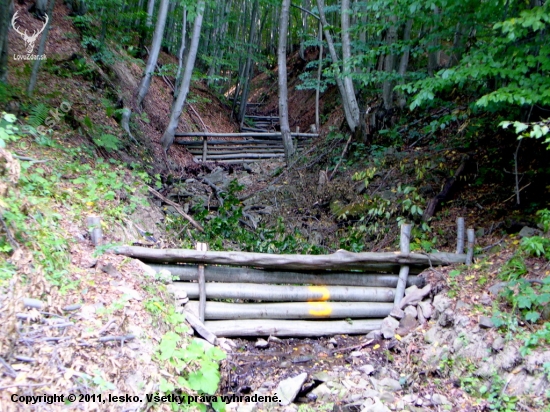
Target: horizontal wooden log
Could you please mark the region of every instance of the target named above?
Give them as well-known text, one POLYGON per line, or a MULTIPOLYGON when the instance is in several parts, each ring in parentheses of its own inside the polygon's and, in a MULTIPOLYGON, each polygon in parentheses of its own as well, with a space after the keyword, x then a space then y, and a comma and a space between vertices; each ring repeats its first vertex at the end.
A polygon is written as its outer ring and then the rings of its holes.
MULTIPOLYGON (((205 320, 262 319, 283 319, 287 320, 298 319, 325 319, 368 318, 383 318, 389 315, 393 307, 393 303, 379 302, 296 302, 274 303, 230 303, 206 301, 205 320)), ((199 301, 189 301, 184 308, 198 315, 199 301)))
MULTIPOLYGON (((237 148, 221 150, 212 150, 208 149, 207 155, 226 155, 241 154, 241 158, 246 157, 248 153, 263 154, 277 154, 284 153, 284 149, 282 148, 262 149, 257 150, 254 148, 249 148, 253 151, 251 152, 237 148)), ((192 154, 202 154, 202 149, 196 148, 198 149, 191 149, 188 151, 192 154)))
MULTIPOLYGON (((223 145, 208 146, 208 151, 224 151, 229 150, 234 151, 239 150, 252 152, 258 150, 280 150, 285 148, 282 144, 272 145, 257 144, 253 145, 223 145)), ((188 146, 187 149, 191 151, 196 150, 202 150, 201 146, 188 146)))
POLYGON ((154 249, 136 246, 118 246, 113 249, 115 253, 148 261, 166 263, 184 262, 189 263, 217 264, 235 266, 250 266, 277 269, 300 270, 352 270, 363 269, 367 264, 376 263, 386 263, 404 265, 445 265, 464 262, 467 256, 449 253, 441 253, 421 254, 417 253, 403 254, 399 252, 382 252, 378 253, 370 252, 356 253, 340 250, 332 254, 324 255, 309 255, 287 254, 282 255, 233 251, 214 251, 202 252, 186 249, 154 249))
POLYGON ((245 115, 244 117, 245 119, 258 120, 267 120, 279 122, 280 118, 279 116, 271 116, 253 115, 245 115))
MULTIPOLYGON (((205 270, 206 282, 256 283, 269 284, 299 284, 347 286, 376 287, 385 287, 394 288, 397 284, 398 274, 363 273, 351 272, 325 272, 321 271, 317 273, 285 272, 264 270, 206 265, 205 270)), ((181 281, 195 281, 198 265, 173 265, 149 264, 151 268, 157 272, 164 270, 170 271, 173 276, 178 276, 181 281)), ((397 273, 399 269, 399 265, 369 264, 368 269, 375 271, 385 271, 397 273)), ((419 287, 424 287, 424 278, 416 276, 408 276, 407 286, 417 285, 419 287)), ((423 268, 416 266, 410 266, 410 272, 419 273, 423 268)))
POLYGON ((272 153, 274 154, 266 153, 240 153, 220 155, 212 155, 208 153, 207 156, 207 160, 220 160, 225 159, 229 160, 234 159, 267 159, 271 158, 284 157, 284 153, 272 153))
MULTIPOLYGON (((175 137, 248 137, 264 139, 269 138, 282 138, 281 132, 259 133, 252 132, 238 133, 222 133, 200 132, 185 132, 175 134, 175 137)), ((291 137, 304 138, 315 138, 319 136, 318 134, 308 133, 291 133, 291 137)))
MULTIPOLYGON (((265 288, 263 284, 245 283, 206 283, 206 299, 229 299, 258 300, 270 302, 301 302, 324 301, 363 302, 393 302, 395 294, 395 289, 391 288, 336 286, 303 286, 281 285, 270 285, 265 288)), ((181 282, 175 282, 170 285, 172 290, 185 292, 190 299, 199 299, 199 283, 181 282)))
POLYGON ((243 126, 241 129, 242 132, 252 132, 265 133, 269 131, 267 130, 255 127, 247 127, 243 126))
MULTIPOLYGON (((235 146, 252 144, 275 145, 283 145, 282 140, 272 140, 250 139, 243 139, 239 140, 208 140, 208 145, 209 147, 217 145, 235 146)), ((187 146, 198 146, 202 147, 203 141, 176 140, 176 143, 187 146)))
POLYGON ((289 337, 312 337, 345 334, 366 334, 372 331, 380 328, 382 319, 362 320, 356 319, 348 322, 344 320, 336 321, 304 321, 296 320, 244 319, 242 320, 206 321, 205 326, 218 337, 247 337, 266 336, 289 337))

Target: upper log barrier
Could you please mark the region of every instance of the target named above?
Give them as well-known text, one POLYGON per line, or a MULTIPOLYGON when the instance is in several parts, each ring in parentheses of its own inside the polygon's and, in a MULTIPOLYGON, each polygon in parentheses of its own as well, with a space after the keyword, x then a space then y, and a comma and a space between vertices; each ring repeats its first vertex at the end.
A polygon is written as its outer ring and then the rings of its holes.
MULTIPOLYGON (((190 302, 184 310, 192 312, 193 325, 199 334, 209 331, 219 336, 255 336, 267 334, 281 336, 313 336, 349 333, 363 334, 378 328, 382 318, 388 315, 393 307, 399 306, 406 286, 415 285, 422 287, 424 279, 416 275, 426 267, 470 262, 473 251, 473 229, 468 230, 468 253, 409 253, 411 226, 404 224, 401 231, 400 252, 354 253, 341 250, 329 255, 280 255, 257 253, 175 249, 154 249, 130 246, 121 246, 114 249, 116 253, 150 262, 154 271, 168 270, 181 281, 168 286, 176 296, 194 299, 200 298, 200 302, 190 302), (234 300, 241 303, 216 302, 211 299, 234 300), (199 273, 201 281, 196 283, 199 273), (204 325, 198 318, 204 319, 204 325)), ((462 250, 464 220, 459 218, 458 251, 462 250)))

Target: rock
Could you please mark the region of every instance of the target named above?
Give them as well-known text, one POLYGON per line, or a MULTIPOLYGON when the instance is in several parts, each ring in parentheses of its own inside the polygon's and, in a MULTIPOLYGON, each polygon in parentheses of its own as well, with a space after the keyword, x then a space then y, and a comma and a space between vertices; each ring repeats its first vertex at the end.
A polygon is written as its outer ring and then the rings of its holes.
POLYGON ((492 345, 492 349, 497 352, 502 350, 504 348, 504 344, 505 342, 503 337, 499 336, 497 336, 493 342, 492 345))
POLYGON ((281 339, 275 336, 271 336, 271 334, 268 338, 268 342, 272 342, 281 343, 282 341, 281 339))
POLYGON ((376 397, 377 398, 373 398, 374 403, 367 406, 365 401, 362 406, 362 412, 391 412, 391 410, 386 406, 382 403, 380 399, 376 397))
POLYGON ((405 296, 407 296, 411 293, 417 292, 420 289, 415 285, 413 285, 405 289, 405 296))
POLYGON ((480 303, 486 306, 491 306, 492 304, 492 299, 487 293, 483 293, 483 294, 480 299, 480 303))
POLYGON ((449 327, 453 325, 454 323, 454 312, 450 309, 446 309, 440 316, 438 320, 438 325, 442 327, 449 327))
POLYGON ((470 305, 466 303, 461 300, 457 301, 455 309, 456 310, 465 309, 467 310, 471 308, 471 305, 470 305))
POLYGON ((307 378, 307 374, 305 372, 292 378, 289 378, 282 381, 279 384, 276 391, 280 400, 280 404, 284 406, 288 405, 293 402, 307 378))
POLYGON ((367 339, 373 339, 378 340, 382 338, 382 333, 380 329, 376 329, 378 330, 374 330, 368 333, 366 336, 367 339))
POLYGON ((260 338, 260 340, 259 338, 255 344, 255 347, 259 349, 265 349, 269 347, 269 342, 265 340, 260 338))
POLYGON ((433 343, 439 340, 438 328, 434 326, 435 327, 430 328, 424 335, 424 340, 428 343, 433 343))
POLYGON ((331 378, 331 376, 325 371, 319 371, 312 375, 312 379, 313 379, 320 382, 326 382, 330 380, 331 378))
POLYGON ((493 296, 497 296, 500 291, 508 285, 508 282, 499 282, 495 284, 488 288, 488 290, 493 296))
POLYGON ((366 375, 371 375, 374 371, 375 369, 373 365, 369 364, 362 366, 358 368, 358 369, 366 375))
POLYGON ((545 234, 540 230, 533 228, 527 227, 529 226, 524 226, 519 233, 519 236, 523 238, 525 237, 542 236, 545 234))
POLYGON ((397 319, 401 319, 405 316, 405 312, 401 309, 397 307, 394 307, 390 313, 390 317, 391 316, 397 319))
POLYGON ((418 317, 417 315, 418 322, 420 325, 424 325, 427 321, 427 320, 424 316, 422 311, 420 307, 419 306, 417 310, 418 312, 418 317))
POLYGON ((126 295, 131 299, 136 299, 134 300, 140 301, 143 299, 140 293, 131 288, 124 286, 118 286, 114 288, 114 289, 126 295))
POLYGON ((431 400, 432 405, 436 406, 441 405, 449 405, 451 404, 445 396, 436 393, 432 395, 431 400))
POLYGON ((418 324, 415 317, 409 314, 408 314, 399 322, 399 326, 395 331, 398 335, 403 336, 407 335, 409 333, 415 328, 419 325, 418 324))
POLYGON ((380 330, 382 335, 385 339, 389 339, 393 337, 394 337, 396 329, 399 327, 399 321, 398 321, 392 317, 388 316, 382 321, 381 328, 380 330))
POLYGON ((329 343, 333 344, 333 345, 337 346, 338 344, 337 340, 335 338, 331 338, 329 341, 329 343))
POLYGON ((431 290, 431 284, 428 283, 424 288, 415 290, 412 291, 401 300, 399 307, 402 308, 406 307, 408 305, 416 305, 421 302, 423 298, 429 294, 431 290))
POLYGON ((483 328, 488 328, 486 329, 493 328, 494 326, 494 325, 491 319, 492 318, 490 318, 486 316, 480 316, 479 322, 479 326, 483 328))
POLYGON ((323 383, 315 388, 311 393, 314 394, 317 399, 321 402, 324 400, 329 399, 331 392, 330 388, 328 387, 326 383, 323 383))
POLYGON ((427 301, 423 301, 418 303, 418 308, 421 309, 423 317, 426 319, 430 319, 433 313, 433 308, 431 304, 427 301))
POLYGON ((404 311, 405 315, 409 315, 413 317, 414 318, 416 318, 418 314, 416 307, 412 306, 407 306, 404 311))
POLYGON ((395 400, 395 396, 393 393, 389 392, 382 392, 379 398, 385 403, 389 404, 394 402, 395 400))
POLYGON ((378 382, 378 387, 383 389, 387 391, 394 392, 398 391, 402 389, 401 384, 396 380, 389 378, 384 378, 378 382))
POLYGON ((510 371, 518 364, 520 363, 522 358, 518 348, 511 344, 505 346, 503 350, 495 356, 494 362, 496 367, 500 370, 510 371))
POLYGON ((236 410, 236 412, 256 412, 258 409, 255 403, 246 403, 248 404, 243 404, 238 406, 236 410))
POLYGON ((451 304, 451 300, 447 297, 441 294, 435 296, 433 302, 433 306, 436 312, 440 314, 444 312, 447 308, 449 308, 451 304))

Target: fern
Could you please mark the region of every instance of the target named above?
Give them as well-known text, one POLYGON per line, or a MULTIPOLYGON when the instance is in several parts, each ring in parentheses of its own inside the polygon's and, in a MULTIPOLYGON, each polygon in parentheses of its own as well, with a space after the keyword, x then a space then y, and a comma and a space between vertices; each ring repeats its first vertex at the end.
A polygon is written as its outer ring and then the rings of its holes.
POLYGON ((40 103, 31 109, 31 113, 28 119, 28 124, 33 127, 36 128, 44 124, 45 121, 48 116, 49 108, 44 103, 40 103))

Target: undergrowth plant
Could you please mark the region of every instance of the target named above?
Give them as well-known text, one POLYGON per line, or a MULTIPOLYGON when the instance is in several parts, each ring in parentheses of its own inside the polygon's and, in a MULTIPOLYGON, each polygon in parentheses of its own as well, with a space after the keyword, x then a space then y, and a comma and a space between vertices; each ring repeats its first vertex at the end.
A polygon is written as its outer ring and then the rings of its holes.
MULTIPOLYGON (((510 314, 496 309, 493 318, 496 327, 504 327, 514 332, 519 331, 520 335, 524 342, 523 346, 520 350, 522 354, 526 354, 543 342, 550 342, 550 314, 547 310, 547 306, 550 301, 550 275, 540 279, 527 279, 528 269, 525 260, 530 257, 543 258, 550 261, 550 239, 544 236, 531 236, 522 239, 519 249, 506 263, 501 270, 500 277, 508 283, 499 294, 511 308, 510 314), (524 322, 534 325, 543 321, 539 328, 522 331, 517 325, 524 322)), ((550 213, 547 208, 537 213, 542 228, 547 234, 550 224, 550 213)))

